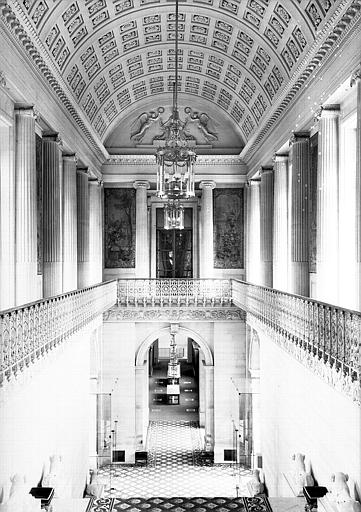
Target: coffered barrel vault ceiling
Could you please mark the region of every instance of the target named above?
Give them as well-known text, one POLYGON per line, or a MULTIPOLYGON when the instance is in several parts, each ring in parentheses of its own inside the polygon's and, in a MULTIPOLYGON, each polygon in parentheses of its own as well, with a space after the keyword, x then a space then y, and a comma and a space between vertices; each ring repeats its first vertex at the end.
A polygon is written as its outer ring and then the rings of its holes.
MULTIPOLYGON (((179 100, 181 116, 185 107, 190 107, 195 112, 206 112, 220 135, 214 146, 225 147, 234 146, 239 150, 250 141, 290 93, 290 88, 304 74, 307 65, 330 35, 330 31, 352 6, 352 16, 359 11, 359 2, 335 0, 189 0, 180 3, 179 36, 179 73, 180 91, 179 100), (222 126, 228 127, 224 133, 222 126)), ((32 38, 45 61, 51 62, 53 71, 72 101, 76 103, 85 123, 98 140, 107 147, 113 146, 119 151, 137 146, 130 137, 132 123, 139 116, 160 107, 170 108, 175 61, 174 43, 175 33, 174 1, 160 0, 23 0, 7 2, 31 27, 32 38)))

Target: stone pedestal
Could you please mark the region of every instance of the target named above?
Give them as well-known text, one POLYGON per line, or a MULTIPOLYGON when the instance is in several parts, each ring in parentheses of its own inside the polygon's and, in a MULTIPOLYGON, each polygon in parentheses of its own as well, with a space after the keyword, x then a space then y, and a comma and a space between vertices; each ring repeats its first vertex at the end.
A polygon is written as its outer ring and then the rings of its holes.
POLYGON ((273 196, 273 191, 274 187, 273 182, 273 167, 262 167, 261 170, 260 197, 260 269, 260 284, 268 287, 272 287, 273 279, 273 209, 274 205, 273 196))
POLYGON ((91 180, 89 183, 89 241, 90 263, 90 284, 96 284, 102 281, 102 272, 103 268, 102 257, 103 253, 102 228, 102 183, 98 180, 91 180))
POLYGON ((136 181, 132 184, 136 190, 136 278, 149 278, 149 268, 150 256, 149 247, 148 224, 147 190, 151 187, 148 181, 136 181))
POLYGON ((357 87, 357 116, 356 139, 356 247, 357 251, 356 256, 357 260, 356 265, 357 265, 358 297, 358 309, 361 310, 361 66, 353 74, 351 80, 351 85, 357 87))
POLYGON ((62 240, 63 236, 62 219, 62 203, 63 185, 62 166, 61 143, 56 133, 43 137, 43 291, 44 297, 48 297, 62 293, 63 279, 63 263, 62 259, 63 245, 62 240))
POLYGON ((15 109, 15 203, 16 207, 15 224, 16 243, 15 298, 17 306, 38 299, 37 292, 37 211, 36 178, 35 133, 35 115, 32 107, 15 109))
POLYGON ((288 155, 280 155, 274 156, 274 208, 273 231, 273 288, 288 292, 288 214, 288 155))
POLYGON ((201 210, 201 229, 200 252, 200 278, 212 278, 214 270, 213 244, 213 190, 216 186, 215 181, 201 181, 199 187, 202 191, 201 210))
POLYGON ((335 304, 338 298, 338 254, 339 250, 338 211, 338 198, 339 188, 338 184, 339 152, 339 105, 330 105, 322 108, 319 123, 318 154, 319 152, 317 179, 317 275, 316 298, 322 301, 335 304))
POLYGON ((65 292, 77 289, 77 206, 76 183, 76 157, 73 153, 72 155, 63 155, 63 291, 65 292))
POLYGON ((248 256, 248 263, 246 271, 247 277, 247 281, 257 284, 260 284, 260 180, 251 180, 248 185, 247 202, 247 234, 248 256))
POLYGON ((290 263, 289 288, 291 293, 297 294, 305 296, 309 296, 309 254, 308 231, 308 197, 309 149, 309 134, 305 132, 294 134, 290 141, 291 149, 292 172, 290 178, 291 194, 290 245, 291 260, 290 263))
POLYGON ((78 261, 77 268, 78 274, 77 278, 78 282, 78 288, 83 288, 90 285, 89 270, 89 197, 88 176, 87 169, 77 168, 77 237, 77 245, 78 261))

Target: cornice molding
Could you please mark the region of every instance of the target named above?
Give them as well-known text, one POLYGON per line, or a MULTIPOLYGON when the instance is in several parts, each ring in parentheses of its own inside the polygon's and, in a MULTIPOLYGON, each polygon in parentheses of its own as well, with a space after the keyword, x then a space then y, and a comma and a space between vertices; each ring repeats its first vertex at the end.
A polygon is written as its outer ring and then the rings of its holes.
POLYGON ((361 0, 354 0, 351 6, 349 0, 342 0, 331 17, 318 34, 314 42, 300 64, 295 71, 292 78, 284 88, 278 100, 271 110, 269 115, 269 119, 263 123, 261 128, 253 134, 250 141, 245 146, 240 154, 241 158, 246 162, 249 162, 271 130, 276 124, 284 113, 297 98, 298 94, 302 91, 306 83, 312 78, 312 74, 325 63, 334 48, 334 44, 344 40, 361 18, 361 0))
POLYGON ((25 16, 17 1, 11 6, 4 0, 0 0, 0 17, 9 35, 10 35, 22 54, 27 56, 27 60, 43 77, 58 98, 61 104, 65 108, 81 131, 96 154, 100 162, 103 162, 108 156, 107 152, 102 144, 92 132, 93 130, 89 126, 88 122, 83 120, 83 115, 73 99, 69 98, 67 91, 67 87, 63 79, 53 64, 42 42, 37 35, 34 29, 25 16))

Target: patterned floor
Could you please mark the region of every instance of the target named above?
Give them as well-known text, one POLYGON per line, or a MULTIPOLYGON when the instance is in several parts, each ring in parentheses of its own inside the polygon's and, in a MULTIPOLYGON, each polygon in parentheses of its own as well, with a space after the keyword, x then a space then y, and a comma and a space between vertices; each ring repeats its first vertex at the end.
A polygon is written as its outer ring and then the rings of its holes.
MULTIPOLYGON (((172 421, 152 421, 149 426, 147 448, 149 455, 149 461, 146 467, 116 465, 103 467, 99 471, 99 475, 106 487, 105 497, 128 499, 133 497, 142 498, 150 498, 156 496, 170 498, 175 496, 190 497, 198 496, 209 497, 219 496, 228 497, 236 497, 239 484, 239 477, 247 475, 249 471, 225 464, 206 466, 197 464, 197 453, 202 446, 200 432, 196 422, 172 421)), ((130 507, 129 512, 136 512, 130 507)), ((171 507, 174 512, 177 507, 171 507)))

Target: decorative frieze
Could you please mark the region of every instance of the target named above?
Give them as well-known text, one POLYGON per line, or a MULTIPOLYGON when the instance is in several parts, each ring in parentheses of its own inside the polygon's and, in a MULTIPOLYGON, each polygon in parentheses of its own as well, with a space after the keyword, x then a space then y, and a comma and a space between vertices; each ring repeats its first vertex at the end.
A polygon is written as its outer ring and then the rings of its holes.
POLYGON ((160 321, 203 321, 207 322, 218 321, 244 321, 246 316, 245 312, 240 309, 235 307, 231 308, 168 308, 160 307, 162 308, 134 308, 114 306, 103 314, 104 321, 135 321, 139 322, 160 321))

